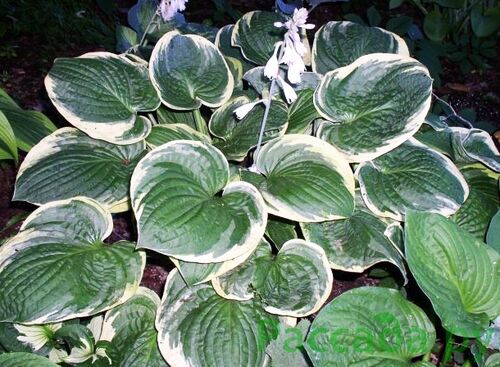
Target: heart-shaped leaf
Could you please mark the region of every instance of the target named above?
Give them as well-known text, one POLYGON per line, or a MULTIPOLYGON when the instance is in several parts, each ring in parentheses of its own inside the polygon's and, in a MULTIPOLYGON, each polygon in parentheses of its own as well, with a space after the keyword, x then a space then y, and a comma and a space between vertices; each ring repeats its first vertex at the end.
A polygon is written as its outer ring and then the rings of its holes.
MULTIPOLYGON (((245 96, 240 96, 232 99, 217 110, 212 115, 209 124, 210 132, 219 139, 214 139, 214 145, 222 151, 226 156, 230 160, 242 161, 246 156, 249 150, 253 147, 257 145, 261 123, 265 112, 265 107, 263 103, 259 103, 243 119, 239 120, 234 113, 235 109, 243 105, 251 102, 251 99, 245 96)), ((263 142, 274 139, 284 134, 288 124, 288 113, 287 106, 282 102, 277 100, 273 100, 267 116, 266 128, 263 138, 263 142)))
POLYGON ((132 204, 138 223, 138 247, 151 249, 184 261, 205 263, 226 261, 242 255, 255 248, 264 233, 267 216, 265 205, 261 195, 252 185, 242 182, 229 183, 229 171, 228 162, 220 151, 211 145, 194 141, 174 141, 156 148, 145 156, 136 167, 131 180, 131 192, 132 204), (217 195, 223 189, 222 196, 217 195))
POLYGON ((350 162, 360 162, 373 159, 393 149, 404 142, 416 132, 422 124, 431 104, 432 80, 427 69, 416 60, 400 55, 378 53, 362 56, 351 64, 327 73, 316 90, 314 102, 316 107, 321 115, 336 124, 324 123, 319 128, 316 135, 334 145, 350 162))
POLYGON ((3 367, 58 367, 58 365, 52 362, 48 359, 44 357, 35 354, 22 352, 16 352, 12 353, 6 353, 0 354, 0 365, 3 367))
POLYGON ((166 367, 168 366, 161 356, 157 342, 157 334, 155 327, 156 312, 160 305, 160 300, 154 292, 144 287, 140 287, 136 294, 123 304, 107 312, 104 321, 102 329, 101 340, 105 340, 111 342, 111 347, 106 349, 106 353, 113 363, 113 366, 123 367, 135 365, 139 366, 158 367, 166 367))
POLYGON ((255 66, 244 58, 241 52, 239 47, 232 46, 231 41, 234 28, 234 24, 230 24, 223 27, 218 31, 214 43, 224 56, 233 58, 239 60, 241 63, 244 73, 253 68, 255 66))
POLYGON ((429 298, 437 314, 441 319, 443 327, 454 334, 472 338, 479 337, 488 326, 490 320, 500 315, 500 275, 499 271, 500 257, 497 252, 490 248, 450 220, 438 214, 410 211, 406 214, 405 231, 405 251, 410 269, 420 287, 429 298))
POLYGON ((435 341, 435 333, 434 326, 424 312, 417 306, 409 302, 396 290, 387 288, 367 287, 362 287, 345 292, 323 308, 312 323, 306 342, 305 347, 315 367, 373 366, 388 367, 406 367, 413 366, 412 359, 430 351, 435 341))
POLYGON ((160 103, 158 96, 149 79, 147 65, 144 61, 138 58, 131 58, 106 52, 86 53, 78 58, 63 58, 57 59, 45 80, 45 87, 50 98, 60 114, 73 125, 95 139, 100 139, 116 144, 129 144, 140 141, 150 132, 150 120, 137 118, 137 113, 141 111, 152 111, 158 108, 160 103))
POLYGON ((157 125, 153 126, 152 130, 146 139, 146 141, 149 147, 154 148, 169 142, 177 140, 191 140, 204 142, 211 143, 211 140, 209 136, 202 134, 188 126, 189 125, 178 123, 180 124, 174 123, 176 124, 161 125, 157 125))
POLYGON ((364 201, 370 210, 378 216, 387 217, 397 220, 403 220, 406 210, 410 209, 431 211, 448 216, 456 212, 469 196, 469 188, 464 178, 453 162, 443 155, 431 149, 414 139, 410 139, 392 151, 369 162, 360 163, 356 171, 364 201))
POLYGON ((406 281, 406 272, 402 255, 396 246, 386 234, 389 225, 372 214, 359 202, 358 195, 356 195, 357 199, 356 208, 352 216, 345 219, 315 223, 301 223, 302 234, 307 240, 317 244, 324 249, 331 268, 351 272, 362 272, 374 265, 381 262, 390 262, 399 268, 406 281))
POLYGON ((232 46, 239 47, 244 57, 248 60, 258 65, 265 65, 273 53, 276 42, 282 41, 284 32, 283 28, 274 27, 274 23, 283 20, 278 13, 263 11, 252 11, 244 15, 238 21, 233 29, 231 42, 232 46))
POLYGON ((258 302, 253 300, 243 302, 228 300, 217 295, 211 286, 205 283, 188 288, 176 270, 170 272, 166 282, 164 294, 156 322, 160 350, 163 356, 170 365, 182 367, 216 366, 221 367, 261 367, 265 365, 266 356, 265 349, 270 340, 276 337, 276 327, 279 323, 277 317, 265 312, 258 302))
POLYGON ((347 21, 330 21, 324 25, 316 32, 313 45, 312 54, 312 65, 313 71, 321 74, 325 74, 330 71, 350 64, 360 57, 372 53, 391 53, 409 56, 409 50, 404 40, 396 34, 377 27, 368 27, 360 24, 347 21))
POLYGON ((93 139, 76 129, 67 127, 60 129, 44 139, 29 152, 18 171, 14 195, 14 200, 23 200, 39 205, 58 200, 71 198, 77 196, 85 196, 96 200, 107 207, 112 212, 128 211, 129 193, 129 183, 133 170, 143 154, 145 147, 143 142, 127 145, 116 145, 100 140, 93 139))
POLYGON ((332 287, 333 277, 324 251, 316 244, 299 239, 294 239, 286 242, 274 258, 270 246, 264 243, 258 249, 249 260, 233 270, 213 280, 214 287, 218 294, 228 299, 247 300, 253 298, 255 292, 263 304, 266 311, 275 314, 296 317, 303 317, 318 311, 330 294, 332 287))
POLYGON ((350 216, 354 208, 354 177, 348 164, 331 145, 311 136, 290 133, 263 146, 257 156, 256 166, 261 175, 259 184, 255 183, 266 201, 270 212, 275 215, 295 221, 308 222, 316 222, 341 218, 350 216))
POLYGON ((157 43, 151 56, 149 68, 151 79, 160 96, 162 103, 171 108, 181 110, 189 110, 196 109, 203 105, 210 107, 219 107, 228 100, 232 94, 234 83, 231 72, 221 52, 209 40, 197 35, 182 35, 174 31, 165 34, 157 43))
POLYGON ((60 321, 74 318, 90 316, 121 304, 134 294, 139 285, 145 263, 145 255, 140 251, 134 251, 134 244, 123 241, 110 246, 101 242, 111 233, 113 225, 111 215, 100 204, 90 199, 81 197, 46 204, 34 211, 23 224, 19 233, 0 248, 0 286, 2 290, 0 297, 0 322, 15 322, 29 324, 37 324, 60 321))

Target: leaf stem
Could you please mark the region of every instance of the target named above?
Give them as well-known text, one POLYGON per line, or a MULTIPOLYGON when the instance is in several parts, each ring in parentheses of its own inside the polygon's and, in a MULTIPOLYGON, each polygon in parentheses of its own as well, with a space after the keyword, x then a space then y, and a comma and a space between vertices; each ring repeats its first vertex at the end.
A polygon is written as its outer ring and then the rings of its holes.
POLYGON ((144 41, 145 41, 150 28, 156 18, 160 13, 160 8, 158 5, 158 7, 152 16, 146 27, 139 43, 139 47, 143 46, 144 41))
POLYGON ((447 102, 439 97, 433 92, 432 93, 432 94, 438 102, 445 105, 451 112, 452 113, 446 116, 446 120, 448 120, 452 117, 454 117, 458 119, 461 123, 470 129, 474 127, 473 126, 471 122, 459 115, 453 107, 447 102))
POLYGON ((209 132, 205 121, 201 114, 200 109, 193 110, 194 121, 195 119, 196 130, 205 135, 209 135, 209 132))
POLYGON ((441 367, 447 367, 452 358, 453 346, 453 335, 448 331, 446 331, 445 338, 446 342, 442 360, 440 364, 441 367))

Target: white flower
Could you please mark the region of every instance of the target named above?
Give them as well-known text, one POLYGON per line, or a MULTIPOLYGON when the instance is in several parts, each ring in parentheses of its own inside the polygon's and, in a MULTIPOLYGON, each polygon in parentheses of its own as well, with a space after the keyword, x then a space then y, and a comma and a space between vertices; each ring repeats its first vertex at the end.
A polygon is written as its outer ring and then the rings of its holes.
POLYGON ((14 326, 20 334, 17 338, 20 342, 28 344, 34 351, 41 349, 46 343, 50 341, 53 335, 57 330, 61 328, 62 324, 57 322, 56 324, 34 325, 28 325, 14 324, 14 326))
POLYGON ((62 349, 52 348, 50 351, 48 356, 49 360, 57 364, 64 362, 65 359, 68 355, 66 351, 62 349))
POLYGON ((168 21, 172 19, 177 13, 177 12, 185 10, 185 3, 189 0, 161 0, 160 7, 160 9, 161 15, 164 20, 164 21, 168 21))
POLYGON ((279 49, 283 42, 277 42, 275 46, 274 51, 272 56, 268 61, 264 69, 264 74, 267 78, 271 79, 275 78, 278 74, 279 70, 279 63, 277 55, 279 49))
POLYGON ((262 99, 254 102, 247 103, 240 106, 233 111, 236 115, 239 120, 243 119, 257 104, 266 102, 262 99))
POLYGON ((283 91, 286 99, 289 104, 294 102, 297 98, 297 95, 293 88, 285 81, 279 75, 276 79, 279 85, 283 91))

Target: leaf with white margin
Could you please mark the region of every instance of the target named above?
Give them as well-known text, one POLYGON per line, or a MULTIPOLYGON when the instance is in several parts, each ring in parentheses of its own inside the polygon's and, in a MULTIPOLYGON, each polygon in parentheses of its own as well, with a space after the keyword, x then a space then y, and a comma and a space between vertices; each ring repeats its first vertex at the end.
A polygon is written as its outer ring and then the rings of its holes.
POLYGON ((243 55, 246 59, 258 65, 265 65, 273 53, 274 49, 275 43, 283 40, 284 29, 275 27, 274 22, 283 21, 282 17, 277 13, 265 11, 253 11, 245 14, 238 20, 232 32, 231 45, 240 48, 243 55))
MULTIPOLYGON (((257 145, 261 123, 265 112, 265 105, 262 103, 257 104, 243 119, 239 120, 234 113, 235 109, 253 101, 245 96, 239 96, 232 99, 215 111, 210 118, 209 127, 210 132, 215 136, 214 145, 223 152, 229 160, 242 161, 246 156, 249 150, 257 145)), ((286 104, 277 100, 273 100, 267 116, 267 120, 266 129, 263 136, 263 143, 283 135, 288 125, 288 110, 286 104)))
POLYGON ((393 150, 371 161, 361 163, 357 168, 356 173, 359 183, 363 199, 368 208, 376 215, 402 221, 406 210, 411 209, 435 212, 448 216, 456 212, 469 196, 469 188, 463 176, 450 159, 426 146, 412 138, 408 140, 393 150))
POLYGON ((187 125, 193 129, 197 130, 197 125, 206 125, 206 122, 201 114, 199 109, 185 111, 181 111, 170 109, 162 105, 156 111, 158 122, 160 124, 183 124, 187 125))
POLYGON ((500 175, 490 170, 478 162, 477 164, 461 168, 461 172, 468 184, 470 191, 469 195, 458 211, 449 218, 455 222, 462 228, 475 236, 483 242, 491 220, 500 207, 500 201, 498 187, 498 180, 500 175))
POLYGON ((229 57, 236 59, 240 61, 243 68, 244 73, 253 68, 255 66, 244 58, 239 48, 232 46, 231 41, 232 35, 234 28, 234 24, 223 26, 217 33, 214 43, 224 56, 229 57))
POLYGON ((182 261, 174 258, 170 258, 179 271, 185 282, 190 286, 210 281, 215 278, 227 272, 243 263, 254 253, 255 248, 250 251, 233 259, 222 262, 212 263, 199 263, 182 261))
POLYGON ((498 253, 448 219, 438 214, 413 211, 409 211, 406 216, 405 229, 405 251, 409 267, 417 282, 420 287, 431 301, 436 314, 440 317, 443 327, 455 335, 472 338, 479 337, 488 326, 490 320, 500 315, 500 274, 499 270, 500 258, 498 253))
POLYGON ((180 140, 165 144, 149 152, 138 164, 131 178, 131 194, 132 206, 138 222, 138 248, 146 248, 185 261, 206 263, 226 261, 242 255, 254 249, 263 235, 267 219, 267 213, 264 201, 255 187, 245 182, 237 182, 229 183, 229 168, 227 160, 219 150, 211 145, 195 141, 180 140), (217 195, 223 189, 222 196, 217 195))
POLYGON ((451 134, 449 129, 444 129, 436 130, 432 127, 428 126, 427 124, 423 124, 417 133, 413 137, 422 143, 439 152, 446 155, 451 158, 455 158, 454 157, 451 139, 451 134))
POLYGON ((290 221, 277 217, 269 217, 268 220, 265 233, 266 237, 273 243, 278 250, 283 246, 283 244, 289 240, 298 238, 297 231, 296 233, 295 227, 297 223, 290 221))
POLYGON ((107 312, 104 320, 101 337, 101 340, 109 341, 111 345, 106 351, 107 355, 112 361, 113 366, 121 367, 134 366, 163 367, 168 366, 161 356, 157 342, 157 332, 155 329, 155 322, 157 311, 160 305, 160 300, 156 293, 144 287, 140 287, 138 291, 125 303, 107 312))
POLYGON ((197 35, 182 35, 175 31, 171 31, 162 36, 156 45, 152 53, 149 66, 149 74, 163 104, 170 108, 180 110, 189 110, 196 109, 203 105, 213 108, 220 106, 229 99, 233 91, 234 81, 230 70, 221 52, 209 40, 197 35))
POLYGON ((182 367, 216 366, 221 367, 263 367, 266 363, 265 349, 271 339, 276 338, 269 330, 269 326, 279 325, 278 317, 267 313, 257 301, 253 300, 244 302, 228 300, 217 295, 211 286, 206 283, 188 288, 176 270, 169 272, 161 305, 157 316, 156 325, 160 350, 167 363, 173 366, 182 367))
POLYGON ((413 366, 412 359, 430 351, 435 341, 435 330, 433 325, 422 309, 406 300, 398 290, 380 287, 361 287, 345 292, 323 308, 313 321, 306 342, 305 347, 315 367, 343 367, 356 365, 370 367, 408 367, 413 366))
POLYGON ((21 352, 15 352, 11 353, 6 353, 0 354, 0 365, 3 367, 57 367, 60 365, 53 363, 48 359, 44 357, 29 353, 21 352))
POLYGON ((319 245, 299 239, 294 239, 286 242, 275 257, 272 254, 269 244, 261 244, 254 256, 237 268, 212 281, 214 288, 220 296, 230 299, 243 300, 253 298, 257 294, 267 312, 285 316, 304 317, 317 311, 326 301, 332 289, 333 277, 324 252, 319 245))
POLYGON ((321 74, 325 74, 330 71, 350 64, 360 57, 368 54, 377 53, 386 53, 399 54, 405 56, 410 56, 408 48, 404 40, 396 34, 377 27, 368 27, 360 24, 347 21, 330 21, 321 27, 315 34, 312 52, 312 67, 313 71, 321 74))
POLYGON ((145 148, 144 141, 129 145, 116 145, 100 140, 95 140, 75 128, 67 127, 58 130, 41 141, 28 153, 17 174, 15 189, 13 200, 21 200, 40 205, 53 201, 71 198, 77 196, 85 196, 98 201, 105 206, 112 212, 128 211, 129 191, 129 183, 133 170, 143 155, 145 148))
POLYGON ((132 144, 145 138, 149 132, 150 126, 149 120, 142 118, 137 118, 137 113, 143 111, 152 111, 158 108, 160 101, 156 92, 149 78, 147 66, 144 62, 133 61, 126 57, 106 52, 96 52, 85 54, 76 58, 62 58, 56 59, 52 68, 44 80, 48 95, 58 111, 67 121, 93 138, 107 141, 116 144, 132 144))
POLYGON ((317 222, 342 218, 350 216, 354 209, 354 176, 348 163, 344 160, 333 146, 315 137, 297 134, 289 134, 270 142, 261 148, 256 161, 256 167, 263 176, 257 186, 268 205, 269 212, 274 215, 295 221, 304 222, 317 222))
POLYGON ((356 208, 353 214, 345 219, 315 223, 301 223, 301 228, 305 239, 321 246, 325 252, 331 268, 344 271, 360 273, 380 262, 390 262, 398 268, 407 282, 406 270, 402 254, 390 238, 385 235, 389 225, 378 218, 361 205, 357 190, 356 197, 356 208))
POLYGON ((351 64, 327 73, 316 90, 314 102, 319 113, 326 119, 335 122, 322 124, 316 135, 334 145, 349 162, 361 162, 373 159, 394 149, 416 133, 424 121, 431 104, 432 80, 426 67, 414 59, 400 55, 376 53, 363 56, 351 64))
POLYGON ((289 106, 289 113, 287 133, 305 133, 309 128, 312 122, 316 119, 320 117, 314 105, 313 99, 314 93, 314 89, 303 89, 297 95, 297 99, 289 106))
POLYGON ((152 130, 146 139, 146 142, 149 147, 155 148, 166 143, 171 142, 177 140, 191 140, 204 142, 211 143, 211 138, 193 129, 187 125, 179 123, 174 124, 160 125, 153 126, 152 130))
POLYGON ((19 233, 0 248, 0 286, 2 290, 0 297, 0 322, 15 322, 27 324, 51 323, 79 317, 86 317, 114 307, 124 302, 133 295, 138 287, 145 264, 145 254, 141 251, 134 251, 134 243, 123 241, 110 245, 105 245, 102 241, 111 234, 113 224, 111 214, 95 201, 84 197, 52 202, 44 205, 33 212, 24 222, 19 233))
POLYGON ((454 157, 457 161, 469 163, 479 161, 491 169, 497 172, 500 172, 500 154, 490 134, 485 131, 478 129, 470 129, 458 127, 450 127, 449 129, 452 133, 451 137, 454 155, 454 157))

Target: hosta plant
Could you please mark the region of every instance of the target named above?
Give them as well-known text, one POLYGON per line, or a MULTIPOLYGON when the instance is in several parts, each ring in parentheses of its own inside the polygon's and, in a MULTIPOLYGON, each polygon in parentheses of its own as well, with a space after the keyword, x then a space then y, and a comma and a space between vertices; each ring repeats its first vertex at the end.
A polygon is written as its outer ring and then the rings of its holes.
POLYGON ((474 341, 478 364, 492 366, 498 358, 478 351, 478 347, 499 348, 492 323, 500 314, 498 181, 500 157, 490 136, 481 130, 448 126, 444 121, 426 118, 432 101, 432 81, 426 68, 410 56, 403 39, 385 30, 334 20, 318 28, 308 23, 305 7, 288 14, 252 10, 211 37, 205 28, 171 19, 181 2, 163 1, 158 10, 142 0, 130 12, 135 33, 128 32, 130 44, 125 53, 100 52, 56 60, 45 81, 50 99, 69 124, 41 140, 27 155, 18 172, 13 199, 40 206, 26 219, 19 232, 0 247, 0 366, 249 366, 432 366, 429 356, 438 336, 447 333, 447 356, 454 337, 474 341), (371 286, 351 290, 327 302, 335 289, 334 274, 378 270, 382 263, 396 281, 391 288, 371 286), (161 296, 139 285, 149 253, 171 269, 161 296), (105 242, 113 228, 112 213, 132 212, 137 237, 133 241, 105 242), (411 294, 408 281, 422 289, 421 297, 411 294))

